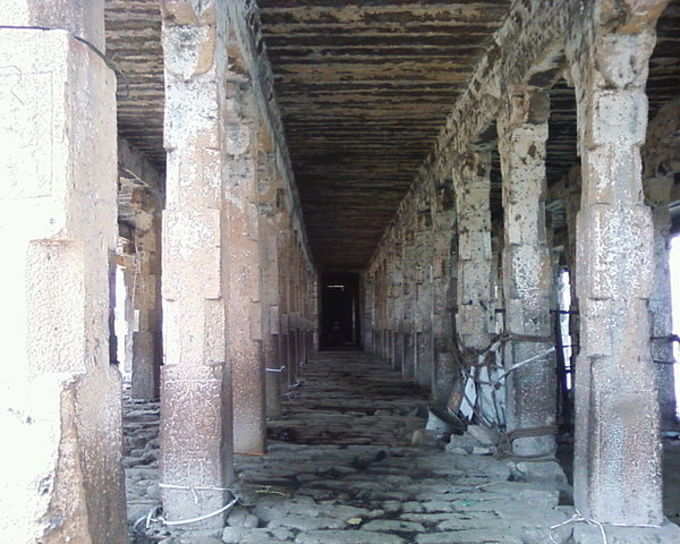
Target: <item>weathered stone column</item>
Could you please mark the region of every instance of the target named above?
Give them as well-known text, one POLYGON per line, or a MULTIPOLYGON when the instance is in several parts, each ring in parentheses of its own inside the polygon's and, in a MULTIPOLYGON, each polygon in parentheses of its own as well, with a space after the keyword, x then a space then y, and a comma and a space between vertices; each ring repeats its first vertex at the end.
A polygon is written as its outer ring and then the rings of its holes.
POLYGON ((364 350, 369 353, 372 353, 374 349, 373 344, 373 333, 375 325, 375 274, 371 271, 365 271, 360 278, 363 286, 364 306, 363 319, 364 321, 363 326, 364 350))
POLYGON ((577 286, 579 280, 576 263, 576 229, 578 213, 580 209, 581 195, 581 171, 580 166, 571 168, 567 176, 568 183, 566 209, 567 223, 567 235, 568 245, 566 253, 567 264, 569 271, 570 295, 569 334, 571 338, 571 356, 570 360, 571 370, 575 369, 580 347, 580 331, 579 308, 577 286))
POLYGON ((513 441, 513 452, 517 455, 553 455, 556 445, 554 436, 556 419, 556 377, 554 352, 546 353, 554 344, 550 310, 552 297, 552 267, 550 251, 547 241, 545 203, 546 181, 545 161, 550 105, 547 91, 525 91, 509 95, 498 122, 499 150, 503 180, 504 237, 503 256, 503 285, 505 309, 505 332, 511 336, 505 347, 506 372, 515 365, 531 358, 539 358, 510 373, 506 379, 506 412, 508 433, 534 430, 540 433, 536 436, 520 436, 513 441))
POLYGON ((133 319, 134 327, 132 335, 132 363, 131 396, 137 399, 151 400, 159 396, 160 365, 162 354, 161 345, 162 339, 161 330, 162 324, 160 299, 161 261, 160 233, 161 223, 159 214, 151 212, 148 228, 144 230, 139 225, 135 230, 135 265, 133 287, 133 319))
POLYGON ((672 300, 669 261, 671 217, 669 207, 670 195, 673 185, 673 176, 645 178, 645 190, 647 201, 651 206, 654 235, 654 277, 653 288, 649 303, 651 334, 652 339, 651 348, 652 358, 655 362, 659 396, 661 425, 672 427, 676 421, 676 407, 673 344, 666 339, 672 331, 672 300))
POLYGON ((281 212, 277 197, 281 183, 275 171, 276 164, 273 141, 265 127, 261 125, 258 154, 258 188, 259 196, 258 207, 260 215, 259 226, 259 258, 261 262, 262 310, 262 346, 265 369, 265 395, 267 416, 278 416, 281 410, 281 387, 280 382, 282 367, 279 355, 279 288, 278 235, 281 212))
MULTIPOLYGON (((225 59, 223 53, 226 49, 219 19, 222 15, 212 1, 197 6, 194 2, 163 0, 162 5, 166 98, 165 121, 165 145, 167 152, 166 208, 163 214, 163 331, 165 364, 161 374, 161 479, 164 515, 167 520, 180 520, 205 515, 218 510, 232 497, 222 489, 232 481, 231 383, 229 369, 225 367, 225 289, 230 288, 225 275, 227 238, 223 193, 226 156, 223 116, 233 115, 224 96, 225 59)), ((217 515, 190 527, 219 530, 224 524, 224 516, 217 515)))
POLYGON ((492 272, 490 196, 490 178, 491 158, 489 153, 479 152, 460 155, 454 167, 454 182, 458 236, 457 281, 457 304, 456 327, 463 348, 480 351, 489 345, 494 322, 492 303, 493 298, 491 280, 492 272))
POLYGON ((282 197, 281 201, 283 212, 280 217, 279 224, 279 232, 277 248, 279 279, 279 355, 282 367, 284 368, 280 378, 281 394, 287 392, 290 381, 290 368, 291 364, 289 350, 288 310, 289 306, 289 289, 288 242, 290 223, 290 219, 289 214, 285 213, 286 206, 282 197))
POLYGON ((0 236, 4 260, 0 292, 3 302, 0 312, 4 363, 0 379, 0 426, 8 441, 0 470, 0 542, 7 543, 107 542, 121 544, 127 542, 121 423, 121 381, 119 371, 109 364, 109 266, 116 246, 117 228, 116 188, 117 178, 115 75, 93 48, 75 39, 82 37, 104 52, 104 0, 80 1, 8 0, 2 3, 3 25, 51 27, 62 30, 0 29, 0 236))
POLYGON ((267 232, 259 230, 261 218, 258 208, 258 185, 265 176, 257 167, 257 156, 264 134, 259 130, 258 109, 251 84, 235 82, 227 85, 231 105, 227 122, 227 136, 229 167, 229 181, 226 191, 227 260, 228 278, 226 295, 227 303, 227 358, 232 374, 234 453, 257 455, 265 453, 266 424, 265 373, 262 339, 262 288, 260 244, 266 242, 260 238, 267 232))
POLYGON ((432 314, 433 292, 432 269, 433 242, 431 202, 420 196, 417 209, 415 243, 416 261, 414 265, 416 269, 415 300, 415 350, 418 363, 416 371, 416 383, 426 388, 431 388, 434 381, 434 362, 432 358, 431 342, 432 334, 432 314))
POLYGON ((433 244, 432 267, 433 288, 432 319, 434 374, 433 391, 433 397, 436 403, 441 404, 448 400, 453 382, 454 372, 452 361, 452 352, 451 337, 453 333, 449 304, 449 291, 451 283, 451 241, 455 227, 455 215, 453 209, 453 200, 452 189, 449 185, 451 181, 443 180, 439 183, 438 179, 435 186, 435 197, 433 201, 433 244))
POLYGON ((661 492, 661 456, 656 371, 650 352, 648 303, 651 295, 654 269, 652 220, 650 210, 644 203, 641 179, 640 145, 644 144, 648 112, 645 91, 649 58, 655 44, 654 23, 666 2, 625 3, 623 11, 609 2, 598 0, 587 6, 590 11, 581 15, 582 27, 573 29, 567 49, 578 102, 579 144, 582 167, 582 198, 577 227, 578 290, 581 322, 581 348, 576 369, 576 435, 574 473, 575 504, 585 517, 605 522, 629 524, 659 524, 663 519, 661 492))
POLYGON ((416 295, 415 250, 415 238, 414 225, 415 217, 411 214, 406 214, 404 218, 409 222, 405 227, 404 236, 402 268, 403 274, 403 288, 400 295, 402 326, 404 345, 402 371, 402 377, 409 379, 415 379, 417 371, 417 353, 415 341, 416 337, 415 330, 416 321, 415 316, 416 307, 415 300, 416 295))
POLYGON ((647 200, 652 208, 654 231, 654 250, 655 266, 654 287, 650 302, 650 312, 652 344, 652 356, 656 363, 662 426, 666 428, 673 426, 677 420, 674 382, 675 378, 674 365, 668 363, 673 361, 673 344, 663 338, 672 332, 672 303, 671 282, 669 266, 669 252, 671 220, 669 206, 672 196, 673 180, 679 159, 677 147, 677 134, 680 129, 680 96, 661 108, 649 125, 643 156, 644 168, 644 187, 647 200))

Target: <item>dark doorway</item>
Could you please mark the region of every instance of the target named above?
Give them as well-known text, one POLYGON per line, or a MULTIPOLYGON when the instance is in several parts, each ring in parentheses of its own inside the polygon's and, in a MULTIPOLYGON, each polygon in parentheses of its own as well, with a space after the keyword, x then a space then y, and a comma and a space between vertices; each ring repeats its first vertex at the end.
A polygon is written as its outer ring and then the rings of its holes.
POLYGON ((321 348, 328 349, 335 349, 358 348, 360 344, 359 276, 353 273, 326 273, 322 275, 321 326, 321 348))

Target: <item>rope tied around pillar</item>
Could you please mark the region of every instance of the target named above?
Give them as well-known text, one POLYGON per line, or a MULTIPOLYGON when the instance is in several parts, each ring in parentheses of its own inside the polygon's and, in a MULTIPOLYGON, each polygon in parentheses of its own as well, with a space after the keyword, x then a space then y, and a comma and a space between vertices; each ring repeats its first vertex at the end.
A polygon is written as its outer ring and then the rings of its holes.
POLYGON ((536 462, 554 460, 555 451, 532 455, 515 455, 512 450, 513 442, 520 438, 545 436, 554 434, 558 431, 556 425, 548 425, 514 430, 506 433, 498 427, 504 427, 502 422, 495 394, 500 388, 503 381, 513 372, 531 363, 544 362, 546 357, 555 351, 554 339, 550 337, 508 333, 502 333, 494 336, 488 346, 480 350, 468 349, 461 348, 460 343, 456 342, 461 370, 466 381, 472 380, 476 386, 490 386, 497 420, 496 424, 487 420, 480 411, 479 407, 469 397, 464 387, 462 397, 470 406, 477 419, 479 424, 493 431, 498 437, 496 456, 505 459, 509 458, 527 462, 536 462), (490 356, 499 352, 504 344, 511 341, 522 342, 533 342, 539 344, 552 344, 547 348, 528 358, 518 362, 506 370, 495 362, 495 357, 490 356), (473 375, 473 371, 485 367, 489 373, 493 370, 502 372, 495 378, 487 380, 480 380, 479 376, 473 375), (475 356, 477 361, 471 360, 475 356))
POLYGON ((227 492, 231 494, 232 499, 223 506, 218 509, 203 515, 181 520, 166 520, 162 514, 162 506, 157 506, 153 508, 146 514, 138 519, 133 526, 134 533, 146 535, 140 531, 141 522, 145 522, 145 531, 149 530, 153 524, 170 527, 193 524, 206 520, 221 514, 229 510, 239 502, 243 501, 232 488, 216 486, 190 486, 160 483, 159 488, 188 491, 192 494, 195 504, 198 504, 200 499, 198 492, 217 492, 222 493, 227 492))
POLYGON ((605 524, 611 527, 632 528, 653 528, 657 529, 661 527, 660 525, 648 524, 622 524, 601 522, 601 521, 583 516, 581 512, 575 508, 575 512, 569 520, 550 526, 548 532, 548 536, 552 544, 559 544, 553 537, 553 532, 558 529, 565 526, 576 523, 585 523, 588 525, 596 527, 599 529, 603 544, 609 544, 609 543, 605 529, 605 524))

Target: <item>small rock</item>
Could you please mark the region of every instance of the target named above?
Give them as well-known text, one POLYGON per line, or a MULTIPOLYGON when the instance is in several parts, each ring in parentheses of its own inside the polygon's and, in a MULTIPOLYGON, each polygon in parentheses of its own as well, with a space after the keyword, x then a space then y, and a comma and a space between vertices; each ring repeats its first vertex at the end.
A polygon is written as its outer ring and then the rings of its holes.
POLYGON ((425 528, 421 523, 409 521, 397 520, 374 520, 362 526, 362 530, 368 531, 389 532, 424 532, 425 528))
POLYGON ((411 440, 411 444, 414 446, 428 446, 430 447, 437 446, 437 440, 436 433, 433 431, 425 429, 418 429, 413 432, 411 440))
POLYGON ((449 443, 446 447, 446 451, 453 453, 452 449, 460 449, 464 450, 468 454, 472 453, 474 447, 480 446, 480 443, 474 438, 470 435, 466 434, 461 435, 457 435, 453 434, 450 438, 449 443))
POLYGON ((227 519, 227 524, 232 527, 247 528, 255 528, 260 524, 257 516, 250 514, 247 510, 240 508, 232 510, 227 519))
POLYGON ((222 537, 222 541, 226 544, 238 544, 241 538, 245 531, 244 529, 236 527, 227 527, 223 530, 222 537))
POLYGON ((499 439, 498 433, 495 431, 486 427, 478 425, 468 425, 467 429, 467 433, 480 443, 483 446, 494 446, 498 443, 499 439))
POLYGON ((197 535, 187 535, 179 538, 179 544, 223 544, 223 541, 216 537, 211 536, 197 535))
POLYGON ((495 451, 495 449, 490 447, 475 446, 472 451, 472 454, 477 455, 492 455, 495 451))

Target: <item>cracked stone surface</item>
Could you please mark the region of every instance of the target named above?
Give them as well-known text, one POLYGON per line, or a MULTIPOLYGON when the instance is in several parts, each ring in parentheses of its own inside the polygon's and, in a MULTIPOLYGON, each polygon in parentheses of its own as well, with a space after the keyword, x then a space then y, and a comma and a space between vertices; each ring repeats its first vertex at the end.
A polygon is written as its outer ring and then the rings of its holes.
MULTIPOLYGON (((513 472, 506 462, 489 456, 453 455, 436 446, 415 448, 408 445, 414 429, 424 427, 426 399, 413 384, 401 381, 400 374, 368 355, 356 352, 319 354, 304 368, 303 383, 282 404, 282 416, 269 422, 269 452, 263 456, 236 456, 235 466, 241 503, 233 509, 221 534, 192 533, 153 526, 148 538, 135 534, 133 524, 159 503, 158 432, 159 403, 124 400, 126 443, 125 459, 131 541, 136 544, 155 542, 170 544, 222 542, 229 544, 249 544, 291 542, 301 544, 512 543, 546 543, 548 527, 570 518, 574 508, 560 505, 558 488, 511 480, 513 472)), ((557 542, 568 542, 570 527, 553 532, 557 542)))

